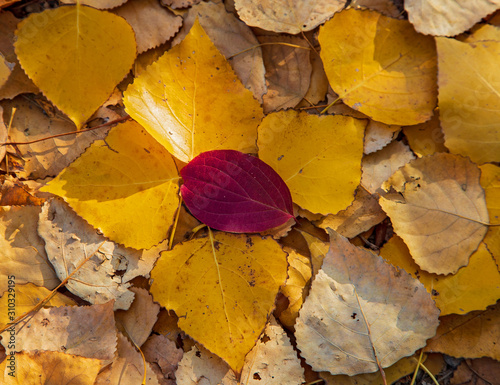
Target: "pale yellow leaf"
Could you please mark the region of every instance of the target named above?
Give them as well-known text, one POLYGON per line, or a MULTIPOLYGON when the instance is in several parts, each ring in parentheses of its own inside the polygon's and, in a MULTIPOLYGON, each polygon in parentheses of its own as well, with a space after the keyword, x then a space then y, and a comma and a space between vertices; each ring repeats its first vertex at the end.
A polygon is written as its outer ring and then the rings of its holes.
POLYGON ((236 74, 246 88, 253 92, 254 98, 261 102, 263 95, 267 90, 265 82, 265 70, 263 61, 261 48, 258 46, 259 42, 249 27, 240 20, 233 14, 226 11, 222 2, 218 3, 210 2, 201 2, 192 7, 183 18, 183 26, 172 42, 173 45, 180 43, 188 33, 197 18, 210 39, 217 48, 228 61, 236 74))
POLYGON ((435 301, 436 305, 441 311, 441 316, 454 313, 464 314, 474 310, 482 310, 494 303, 500 298, 500 274, 494 259, 482 242, 477 251, 470 258, 469 264, 462 268, 456 274, 444 276, 429 273, 419 268, 412 258, 407 247, 399 237, 395 236, 381 248, 381 256, 393 265, 403 269, 420 280, 435 301))
POLYGON ((15 354, 15 363, 14 370, 8 369, 9 361, 5 360, 0 366, 0 377, 4 385, 52 384, 71 385, 93 385, 102 364, 101 360, 92 358, 87 358, 76 355, 53 351, 36 351, 32 352, 23 352, 15 354))
POLYGON ((307 0, 299 1, 277 0, 272 1, 268 0, 235 0, 235 7, 240 17, 246 24, 270 31, 294 34, 311 30, 328 20, 336 12, 340 11, 344 7, 346 0, 307 0))
POLYGON ((401 358, 411 355, 418 349, 425 346, 426 340, 434 335, 438 324, 439 311, 422 284, 408 274, 385 263, 383 259, 365 250, 352 245, 349 241, 330 229, 330 249, 326 256, 322 267, 314 279, 310 292, 301 310, 295 328, 298 348, 308 364, 316 371, 327 371, 333 374, 343 374, 352 375, 379 371, 377 361, 383 367, 391 366, 401 358))
POLYGON ((360 181, 363 140, 365 121, 343 116, 320 116, 290 110, 269 114, 259 127, 258 145, 260 158, 272 167, 286 182, 291 192, 293 201, 301 207, 314 213, 329 214, 345 209, 354 200, 354 192, 360 181))
POLYGON ((366 128, 364 144, 364 154, 370 154, 380 150, 396 139, 401 129, 401 127, 397 125, 389 125, 379 122, 370 119, 366 128))
POLYGON ((146 129, 162 145, 174 156, 184 162, 188 162, 201 152, 218 149, 234 149, 244 152, 256 152, 256 131, 262 117, 262 109, 249 90, 244 87, 234 73, 230 65, 209 39, 199 22, 195 22, 189 33, 182 43, 172 48, 138 77, 134 81, 128 88, 124 95, 125 110, 146 129))
POLYGON ((470 255, 476 250, 486 233, 489 219, 483 190, 479 183, 480 169, 465 157, 448 154, 439 153, 411 161, 392 175, 383 185, 383 189, 391 192, 380 198, 379 203, 391 219, 395 231, 406 243, 414 260, 422 269, 432 273, 441 274, 455 273, 461 267, 467 265, 470 255))
POLYGON ((84 6, 78 5, 45 10, 41 13, 33 13, 19 23, 16 33, 17 39, 15 43, 16 53, 23 69, 44 94, 80 128, 110 95, 115 87, 130 70, 136 55, 134 32, 124 19, 110 13, 84 6))
POLYGON ((139 249, 152 247, 166 238, 179 202, 178 189, 179 176, 172 156, 140 126, 136 122, 129 121, 112 128, 105 141, 97 141, 80 157, 46 186, 41 190, 61 196, 73 209, 91 225, 101 230, 105 236, 128 247, 139 249))
MULTIPOLYGON (((480 163, 500 161, 500 73, 496 70, 500 55, 500 41, 487 41, 476 43, 468 43, 446 38, 436 38, 439 72, 439 105, 441 125, 445 136, 445 145, 451 152, 467 156, 474 162, 480 163)), ((500 40, 500 29, 497 34, 500 40)))
POLYGON ((437 68, 435 44, 432 38, 418 34, 408 21, 392 19, 373 11, 364 11, 349 9, 338 13, 320 29, 319 40, 321 47, 321 55, 331 87, 347 105, 367 115, 374 120, 393 125, 409 125, 421 123, 431 118, 436 104, 436 72, 437 68))
POLYGON ((167 309, 173 309, 179 317, 179 327, 191 337, 222 358, 237 372, 241 372, 246 354, 250 351, 265 326, 268 317, 273 309, 279 287, 284 284, 287 273, 286 254, 274 240, 257 236, 249 236, 217 232, 207 238, 195 239, 176 246, 170 251, 163 253, 152 272, 153 281, 151 289, 154 299, 167 309))
POLYGON ((462 33, 470 28, 484 17, 493 12, 500 7, 500 1, 496 0, 406 0, 404 4, 406 10, 410 21, 418 32, 429 35, 440 36, 452 36, 462 33))

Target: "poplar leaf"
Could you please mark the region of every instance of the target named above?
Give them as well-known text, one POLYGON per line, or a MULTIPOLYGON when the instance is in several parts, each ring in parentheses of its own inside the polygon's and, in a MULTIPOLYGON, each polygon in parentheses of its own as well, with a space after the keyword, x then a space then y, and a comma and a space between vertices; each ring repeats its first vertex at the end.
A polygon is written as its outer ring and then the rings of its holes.
POLYGON ((16 34, 17 38, 15 49, 21 65, 27 74, 46 96, 80 128, 108 98, 117 84, 122 80, 129 71, 136 56, 136 44, 133 30, 125 20, 113 14, 84 6, 78 5, 45 10, 45 12, 32 14, 20 22, 16 34))
POLYGON ((373 11, 363 11, 350 9, 338 13, 320 29, 319 40, 321 47, 321 55, 330 84, 333 89, 344 103, 376 120, 387 124, 402 125, 411 125, 421 123, 431 118, 436 104, 436 52, 433 38, 416 33, 409 21, 392 19, 373 11))
POLYGON ((60 196, 81 216, 91 225, 101 230, 105 236, 128 247, 139 249, 150 248, 166 238, 179 202, 178 191, 178 173, 172 156, 140 126, 134 122, 126 122, 110 130, 105 142, 99 139, 79 158, 64 170, 42 190, 60 196))
POLYGON ((303 208, 312 212, 324 214, 336 213, 350 205, 354 198, 354 193, 361 178, 361 160, 363 152, 363 135, 366 121, 344 116, 320 116, 289 110, 269 114, 263 120, 260 126, 258 139, 259 157, 277 172, 289 187, 294 202, 303 208))
POLYGON ((257 152, 256 143, 257 127, 263 115, 262 108, 254 98, 252 92, 246 89, 234 73, 230 65, 210 40, 197 20, 185 39, 178 45, 172 48, 137 78, 124 94, 124 100, 126 111, 175 157, 184 162, 188 162, 202 152, 219 149, 234 149, 244 152, 257 152))
POLYGON ((284 284, 287 274, 287 255, 275 241, 269 238, 222 233, 211 233, 209 238, 195 239, 176 246, 170 251, 163 253, 152 273, 153 283, 150 290, 155 300, 167 309, 174 310, 179 317, 179 327, 194 339, 226 361, 236 373, 241 372, 246 354, 252 349, 261 333, 274 306, 279 287, 284 284))
POLYGON ((476 250, 486 233, 489 220, 484 191, 479 183, 480 170, 476 165, 461 156, 440 153, 411 161, 392 175, 382 186, 385 191, 394 190, 380 199, 379 203, 392 221, 395 231, 407 244, 416 263, 423 269, 431 273, 442 274, 454 273, 461 267, 467 265, 470 255, 476 250))

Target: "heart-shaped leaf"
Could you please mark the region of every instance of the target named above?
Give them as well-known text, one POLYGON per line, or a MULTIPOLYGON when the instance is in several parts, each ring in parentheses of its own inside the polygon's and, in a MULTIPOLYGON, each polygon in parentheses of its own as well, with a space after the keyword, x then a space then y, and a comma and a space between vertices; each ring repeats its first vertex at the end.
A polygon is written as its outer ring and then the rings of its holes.
POLYGON ((290 191, 285 183, 277 173, 267 164, 255 157, 233 150, 215 150, 202 153, 181 170, 181 175, 184 181, 181 190, 182 197, 192 214, 198 219, 214 229, 238 233, 249 232, 261 232, 281 225, 294 217, 290 191))

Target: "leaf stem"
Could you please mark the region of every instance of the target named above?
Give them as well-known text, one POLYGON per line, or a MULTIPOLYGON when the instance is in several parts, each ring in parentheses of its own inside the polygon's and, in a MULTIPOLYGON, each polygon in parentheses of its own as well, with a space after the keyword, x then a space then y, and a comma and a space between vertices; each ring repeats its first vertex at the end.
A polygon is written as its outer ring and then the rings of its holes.
POLYGON ((35 143, 43 141, 54 138, 75 134, 79 134, 91 131, 107 126, 124 121, 131 117, 127 114, 126 116, 114 120, 94 127, 66 133, 59 134, 27 142, 10 142, 0 143, 0 146, 15 145, 26 145, 35 143))

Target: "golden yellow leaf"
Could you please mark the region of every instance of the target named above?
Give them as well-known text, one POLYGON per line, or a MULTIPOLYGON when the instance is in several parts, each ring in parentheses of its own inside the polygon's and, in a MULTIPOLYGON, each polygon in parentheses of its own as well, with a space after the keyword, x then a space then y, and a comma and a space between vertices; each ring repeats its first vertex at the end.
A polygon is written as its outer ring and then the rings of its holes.
POLYGON ((469 264, 459 270, 456 274, 444 276, 429 273, 419 268, 412 258, 407 247, 399 237, 395 236, 382 247, 380 255, 390 263, 406 271, 420 280, 432 296, 437 306, 441 311, 441 316, 454 313, 464 314, 474 310, 481 310, 494 303, 500 298, 500 274, 494 260, 482 242, 478 249, 470 258, 469 264))
POLYGON ((141 127, 136 123, 131 121, 119 125, 110 131, 105 141, 96 141, 87 151, 46 186, 41 190, 61 196, 77 213, 93 226, 101 230, 105 236, 116 242, 135 249, 149 248, 166 238, 179 202, 178 191, 178 173, 171 155, 141 127))
POLYGON ((15 49, 21 65, 28 75, 44 94, 80 128, 85 122, 111 94, 115 86, 123 79, 130 69, 136 56, 135 34, 129 24, 122 18, 107 12, 101 11, 85 6, 77 5, 46 10, 41 13, 33 13, 19 23, 16 33, 17 39, 15 49))
POLYGON ((292 249, 286 249, 288 256, 287 258, 289 266, 288 271, 288 277, 285 286, 281 288, 281 293, 288 298, 289 304, 288 306, 279 316, 280 321, 285 327, 292 328, 294 324, 306 296, 305 288, 308 284, 312 274, 310 259, 298 253, 292 249))
POLYGON ((258 27, 267 30, 292 34, 308 31, 313 29, 327 20, 336 12, 342 9, 347 1, 343 0, 303 0, 299 1, 279 0, 275 0, 271 3, 267 0, 235 0, 235 6, 239 16, 248 25, 258 27))
POLYGON ((32 352, 21 352, 15 354, 15 364, 12 377, 8 374, 12 371, 8 368, 9 364, 8 358, 0 366, 0 376, 3 380, 2 384, 9 385, 46 384, 77 385, 93 385, 101 366, 101 360, 92 358, 87 358, 75 355, 52 351, 36 351, 32 352))
POLYGON ((500 361, 500 330, 498 326, 500 323, 500 304, 497 303, 483 311, 476 311, 463 315, 450 315, 440 318, 440 324, 435 335, 428 343, 425 350, 441 352, 456 357, 478 358, 487 356, 500 361))
MULTIPOLYGON (((468 43, 446 38, 436 38, 439 72, 438 80, 439 88, 439 105, 441 124, 445 137, 445 145, 451 152, 470 157, 473 162, 480 163, 500 161, 500 94, 498 87, 500 80, 500 73, 495 70, 500 54, 500 41, 490 41, 468 43)), ((500 40, 500 29, 497 34, 500 40)))
POLYGON ((126 111, 175 157, 184 162, 188 162, 201 152, 218 149, 234 149, 244 152, 257 152, 256 143, 257 127, 262 117, 262 109, 249 90, 242 85, 229 64, 209 39, 197 20, 183 42, 171 49, 137 78, 124 94, 124 100, 126 111))
POLYGON ((323 263, 324 258, 329 249, 329 243, 319 239, 305 232, 301 232, 308 245, 311 255, 311 263, 313 272, 312 275, 313 277, 317 274, 323 263))
POLYGON ((352 375, 379 371, 378 363, 384 368, 392 365, 402 358, 411 355, 418 349, 425 346, 426 340, 434 335, 438 324, 439 311, 422 284, 408 274, 387 264, 382 258, 351 244, 348 240, 329 229, 330 239, 330 249, 325 257, 323 265, 316 276, 295 325, 297 346, 307 363, 316 371, 327 371, 333 374, 343 374, 352 375))
POLYGON ((466 158, 452 154, 438 153, 436 154, 413 160, 397 171, 383 184, 383 189, 391 192, 380 198, 379 203, 391 219, 396 233, 406 242, 415 261, 422 269, 432 273, 441 274, 455 273, 460 267, 467 265, 470 256, 477 248, 487 231, 488 215, 483 188, 479 184, 480 169, 466 158))
POLYGON ((493 12, 500 7, 498 0, 477 0, 473 1, 465 0, 407 0, 404 4, 410 22, 414 25, 416 30, 423 34, 439 36, 453 36, 462 33, 470 28, 484 17, 493 12))
POLYGON ((498 265, 500 265, 500 183, 500 167, 490 164, 487 164, 480 166, 481 172, 480 182, 485 191, 486 203, 488 210, 491 224, 496 226, 490 226, 486 235, 484 241, 488 249, 496 260, 498 265))
POLYGON ((286 182, 291 192, 293 201, 301 207, 314 213, 328 214, 336 213, 350 205, 354 198, 354 193, 361 179, 361 160, 363 152, 363 135, 366 121, 343 116, 320 116, 289 110, 270 114, 266 116, 259 127, 258 141, 259 158, 271 166, 286 182))
MULTIPOLYGON (((9 312, 5 311, 0 314, 0 328, 27 312, 31 311, 34 307, 50 294, 51 291, 43 287, 39 287, 31 283, 29 283, 22 285, 12 285, 12 291, 7 290, 0 299, 0 308, 5 309, 9 309, 9 312), (9 306, 9 304, 13 304, 15 306, 9 306), (14 302, 8 300, 10 299, 14 302)), ((58 292, 43 306, 45 307, 53 307, 74 305, 75 303, 72 299, 58 292)))
POLYGON ((436 104, 436 53, 433 38, 416 33, 409 21, 392 19, 373 11, 362 11, 350 9, 338 13, 320 29, 319 40, 321 47, 321 55, 330 84, 333 89, 346 104, 376 120, 387 124, 404 125, 418 124, 430 119, 436 104))
POLYGON ((428 121, 424 123, 412 126, 407 126, 403 128, 403 131, 413 152, 419 157, 433 154, 437 152, 448 152, 444 144, 444 136, 440 126, 439 113, 436 109, 434 116, 428 121))
POLYGON ((197 341, 226 361, 235 372, 241 372, 246 354, 251 350, 265 326, 268 317, 274 307, 276 296, 280 286, 284 284, 287 274, 286 254, 274 240, 257 236, 249 236, 217 232, 207 238, 196 239, 176 246, 173 250, 163 253, 152 273, 153 282, 151 289, 154 299, 164 307, 175 311, 179 318, 179 327, 197 341))

